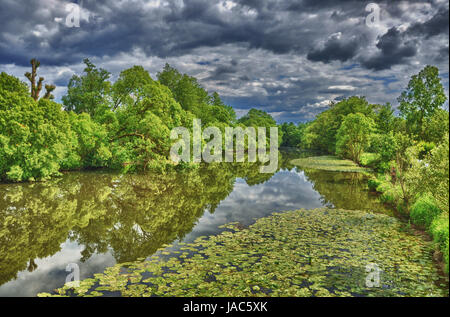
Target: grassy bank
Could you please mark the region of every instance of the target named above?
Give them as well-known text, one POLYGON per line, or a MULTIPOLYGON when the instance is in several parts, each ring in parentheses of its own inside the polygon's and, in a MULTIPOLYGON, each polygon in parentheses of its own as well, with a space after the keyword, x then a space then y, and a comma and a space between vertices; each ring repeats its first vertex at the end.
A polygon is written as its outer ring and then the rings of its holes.
POLYGON ((405 205, 400 186, 394 184, 383 176, 371 179, 368 184, 370 189, 379 193, 381 201, 391 205, 400 213, 409 219, 410 223, 427 232, 432 238, 436 245, 436 249, 440 251, 442 255, 442 260, 444 264, 444 270, 447 275, 449 274, 449 216, 448 212, 442 211, 438 206, 432 195, 428 194, 417 197, 414 202, 409 208, 405 205))
POLYGON ((382 214, 322 208, 315 210, 304 210, 279 213, 259 220, 247 229, 231 223, 222 234, 206 238, 200 238, 177 251, 162 250, 156 255, 142 262, 126 263, 109 268, 105 272, 83 281, 77 289, 67 285, 56 292, 53 296, 100 296, 104 295, 137 296, 320 296, 446 296, 448 292, 434 283, 440 278, 429 255, 433 250, 432 245, 421 238, 410 233, 403 223, 394 218, 382 214), (369 287, 366 280, 370 274, 365 270, 369 264, 381 270, 379 287, 369 287))

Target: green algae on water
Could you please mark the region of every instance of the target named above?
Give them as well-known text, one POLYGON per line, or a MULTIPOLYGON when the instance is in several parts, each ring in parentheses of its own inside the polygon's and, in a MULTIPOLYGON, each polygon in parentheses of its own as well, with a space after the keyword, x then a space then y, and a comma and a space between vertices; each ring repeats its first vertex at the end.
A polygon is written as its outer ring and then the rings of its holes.
POLYGON ((198 238, 194 243, 183 245, 180 256, 162 258, 152 257, 146 261, 125 263, 109 268, 103 273, 81 282, 79 287, 74 289, 66 286, 57 290, 55 294, 42 293, 38 296, 98 296, 112 294, 123 296, 205 296, 209 297, 226 296, 240 297, 247 296, 419 296, 448 296, 448 291, 437 287, 435 281, 439 280, 439 275, 432 261, 433 244, 409 232, 408 227, 395 218, 386 215, 356 211, 323 208, 314 210, 303 210, 279 213, 258 220, 251 226, 243 229, 235 224, 229 224, 226 231, 216 236, 198 238), (379 284, 375 287, 367 281, 372 273, 366 269, 375 265, 379 270, 379 284))

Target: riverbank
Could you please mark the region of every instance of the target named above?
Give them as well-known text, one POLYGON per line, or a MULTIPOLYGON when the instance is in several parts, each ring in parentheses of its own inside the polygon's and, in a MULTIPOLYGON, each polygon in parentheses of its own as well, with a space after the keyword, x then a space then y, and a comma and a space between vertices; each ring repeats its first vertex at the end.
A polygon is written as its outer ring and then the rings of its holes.
MULTIPOLYGON (((68 285, 57 290, 53 296, 100 296, 105 295, 128 296, 330 296, 448 296, 448 289, 437 287, 436 283, 440 278, 433 264, 432 257, 433 245, 412 232, 404 223, 390 216, 360 211, 322 208, 279 213, 260 219, 247 228, 233 224, 227 225, 228 230, 218 235, 207 238, 201 237, 194 242, 172 251, 163 250, 145 261, 125 263, 109 268, 103 273, 81 282, 80 287, 72 288, 68 285)), ((38 296, 51 296, 47 292, 38 296)))

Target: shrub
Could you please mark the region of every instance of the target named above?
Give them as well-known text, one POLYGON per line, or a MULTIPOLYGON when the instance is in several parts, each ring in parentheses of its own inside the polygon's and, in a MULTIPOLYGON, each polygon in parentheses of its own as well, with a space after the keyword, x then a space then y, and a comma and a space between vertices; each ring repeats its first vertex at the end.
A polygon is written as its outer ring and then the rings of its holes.
POLYGON ((433 197, 429 195, 426 195, 419 198, 414 204, 411 208, 410 216, 413 223, 424 227, 429 228, 432 222, 442 211, 437 207, 436 202, 433 197))
POLYGON ((446 213, 442 213, 441 215, 435 218, 432 222, 430 226, 429 231, 433 237, 434 241, 440 245, 444 247, 446 240, 448 243, 449 239, 449 215, 446 213))
POLYGON ((383 202, 392 204, 397 205, 401 200, 402 202, 402 191, 400 187, 398 186, 393 185, 389 182, 385 182, 378 186, 377 190, 381 192, 380 200, 383 202))
POLYGON ((369 190, 373 191, 377 191, 377 188, 383 183, 380 180, 376 179, 370 179, 369 178, 368 183, 369 190))
POLYGON ((446 265, 445 268, 447 275, 449 271, 449 217, 448 213, 443 213, 437 217, 433 220, 429 229, 430 234, 433 236, 434 241, 438 244, 440 249, 443 254, 444 260, 446 265))

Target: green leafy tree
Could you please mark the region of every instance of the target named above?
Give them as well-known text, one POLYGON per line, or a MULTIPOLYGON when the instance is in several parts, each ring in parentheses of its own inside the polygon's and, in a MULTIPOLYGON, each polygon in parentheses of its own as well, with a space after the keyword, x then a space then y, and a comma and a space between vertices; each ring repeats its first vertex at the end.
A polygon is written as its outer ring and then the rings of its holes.
POLYGON ((345 117, 337 134, 337 142, 336 147, 338 155, 351 159, 357 163, 360 163, 361 154, 370 145, 370 137, 374 128, 374 121, 370 118, 360 113, 350 114, 345 117))
POLYGON ((376 110, 375 121, 377 129, 380 133, 388 133, 393 130, 394 118, 395 118, 394 114, 394 110, 391 105, 388 103, 382 106, 381 106, 376 110))
POLYGON ((146 85, 151 84, 153 80, 148 72, 141 66, 135 66, 131 68, 123 71, 122 71, 118 79, 112 86, 112 103, 113 101, 112 109, 115 110, 121 106, 136 104, 141 101, 144 92, 143 90, 146 85))
POLYGON ((84 75, 80 76, 75 75, 69 80, 67 95, 62 97, 62 100, 66 110, 78 113, 86 112, 93 118, 97 118, 103 115, 110 107, 110 95, 111 85, 109 81, 110 73, 103 69, 99 69, 86 58, 84 62, 86 66, 84 70, 84 75))
POLYGON ((233 108, 223 103, 219 95, 215 92, 210 96, 208 92, 198 83, 197 79, 186 74, 182 74, 176 69, 167 64, 166 64, 163 70, 156 75, 160 83, 168 87, 172 93, 174 98, 182 107, 186 111, 192 113, 195 117, 200 119, 205 126, 217 125, 221 127, 220 123, 231 126, 235 125, 236 115, 233 108))
POLYGON ((301 147, 304 137, 304 132, 306 125, 301 123, 300 123, 296 126, 295 124, 291 122, 292 123, 283 123, 281 126, 281 130, 283 134, 283 141, 281 145, 285 147, 301 147))
POLYGON ((9 75, 4 72, 3 72, 1 73, 0 74, 0 95, 4 92, 13 93, 24 96, 29 95, 28 88, 26 84, 18 79, 18 78, 9 75))
MULTIPOLYGON (((252 127, 258 129, 259 127, 266 128, 267 137, 268 141, 270 140, 269 131, 270 127, 278 127, 276 122, 271 115, 266 112, 262 110, 254 109, 250 109, 249 112, 238 120, 238 123, 243 125, 247 127, 252 127)), ((279 139, 279 146, 282 142, 283 135, 281 129, 279 129, 278 137, 279 139)), ((270 144, 269 142, 265 144, 270 144)))
POLYGON ((364 97, 353 96, 342 100, 337 103, 332 103, 329 109, 319 114, 313 122, 306 128, 305 135, 305 143, 310 149, 326 153, 335 154, 336 152, 337 133, 345 117, 350 114, 361 113, 368 117, 374 119, 375 115, 374 109, 378 106, 369 104, 364 97))
POLYGON ((424 141, 428 142, 432 142, 438 144, 444 140, 444 136, 449 130, 449 112, 439 107, 429 119, 425 121, 422 127, 422 134, 424 141))
POLYGON ((432 194, 441 210, 448 212, 449 210, 449 136, 447 132, 442 139, 439 146, 432 150, 430 155, 423 161, 422 167, 419 171, 419 183, 420 185, 413 189, 420 193, 427 193, 432 194))
POLYGON ((384 134, 375 134, 371 136, 371 147, 374 151, 374 152, 378 154, 380 158, 380 161, 377 167, 380 171, 387 171, 389 168, 390 162, 395 159, 396 151, 397 151, 396 140, 393 133, 389 132, 384 134))
MULTIPOLYGON (((47 99, 41 99, 37 102, 29 96, 24 94, 21 88, 18 93, 0 89, 0 179, 8 181, 20 181, 47 178, 58 173, 61 162, 67 154, 68 148, 70 126, 67 113, 62 110, 60 105, 47 99)), ((11 83, 6 87, 13 87, 19 82, 10 75, 9 80, 3 75, 3 80, 11 83)), ((19 83, 18 87, 23 87, 19 83)))
POLYGON ((401 116, 405 118, 407 122, 407 130, 410 134, 422 139, 422 129, 424 122, 428 120, 435 112, 439 108, 444 104, 447 99, 439 75, 438 67, 430 66, 428 65, 416 75, 413 75, 406 89, 398 99, 400 112, 401 116))

